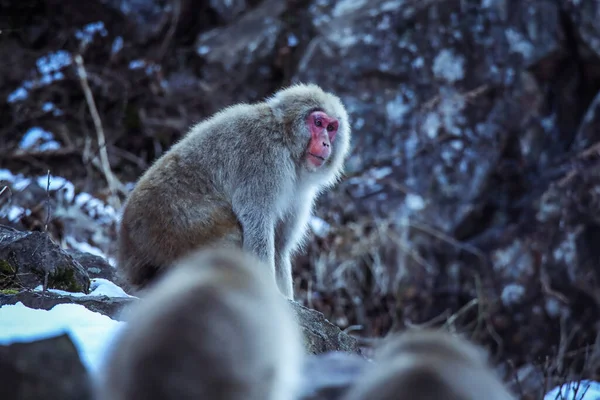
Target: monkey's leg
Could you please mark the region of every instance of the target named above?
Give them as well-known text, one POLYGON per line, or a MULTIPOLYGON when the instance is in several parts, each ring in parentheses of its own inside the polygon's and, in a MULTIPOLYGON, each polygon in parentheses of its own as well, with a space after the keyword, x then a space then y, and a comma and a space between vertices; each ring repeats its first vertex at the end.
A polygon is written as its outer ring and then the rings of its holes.
POLYGON ((229 246, 242 247, 242 231, 239 221, 231 208, 231 204, 220 196, 209 193, 196 194, 192 192, 174 198, 164 194, 153 186, 145 191, 138 191, 129 199, 129 206, 125 209, 119 237, 119 269, 131 284, 141 287, 154 280, 175 261, 197 249, 205 247, 224 247, 229 246))

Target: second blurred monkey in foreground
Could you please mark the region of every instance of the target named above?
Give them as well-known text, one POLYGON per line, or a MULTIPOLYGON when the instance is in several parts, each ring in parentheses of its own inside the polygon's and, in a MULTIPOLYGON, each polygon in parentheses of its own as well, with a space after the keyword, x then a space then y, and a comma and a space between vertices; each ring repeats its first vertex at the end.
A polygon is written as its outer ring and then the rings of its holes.
POLYGON ((487 362, 487 355, 482 348, 446 332, 431 330, 415 330, 394 335, 386 339, 377 351, 374 365, 366 370, 356 381, 355 385, 350 388, 343 400, 510 400, 515 400, 487 362))

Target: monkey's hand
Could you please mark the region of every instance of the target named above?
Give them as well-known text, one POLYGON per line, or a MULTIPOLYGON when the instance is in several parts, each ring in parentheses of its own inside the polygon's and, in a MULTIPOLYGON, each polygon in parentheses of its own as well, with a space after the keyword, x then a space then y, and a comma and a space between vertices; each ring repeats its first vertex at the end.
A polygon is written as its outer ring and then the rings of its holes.
POLYGON ((294 295, 292 273, 292 269, 290 257, 290 254, 286 253, 276 254, 275 258, 276 278, 277 283, 280 291, 285 297, 289 299, 294 300, 294 295))

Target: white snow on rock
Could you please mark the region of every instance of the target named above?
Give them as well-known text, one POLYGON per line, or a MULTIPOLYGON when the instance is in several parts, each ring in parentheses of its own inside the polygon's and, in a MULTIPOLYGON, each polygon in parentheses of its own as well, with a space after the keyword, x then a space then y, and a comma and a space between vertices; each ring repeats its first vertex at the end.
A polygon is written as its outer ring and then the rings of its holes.
MULTIPOLYGON (((103 278, 94 278, 90 280, 90 293, 86 294, 82 292, 70 292, 57 289, 48 289, 49 292, 67 296, 78 297, 103 296, 112 297, 118 297, 137 298, 126 293, 122 288, 111 281, 103 278)), ((43 291, 43 286, 39 285, 33 291, 43 291)))
POLYGON ((112 338, 125 323, 111 319, 107 316, 88 310, 84 306, 75 304, 60 304, 55 306, 50 310, 30 309, 20 302, 14 305, 5 305, 0 308, 0 345, 28 342, 50 338, 65 333, 71 337, 78 351, 84 365, 92 375, 96 375, 112 338))

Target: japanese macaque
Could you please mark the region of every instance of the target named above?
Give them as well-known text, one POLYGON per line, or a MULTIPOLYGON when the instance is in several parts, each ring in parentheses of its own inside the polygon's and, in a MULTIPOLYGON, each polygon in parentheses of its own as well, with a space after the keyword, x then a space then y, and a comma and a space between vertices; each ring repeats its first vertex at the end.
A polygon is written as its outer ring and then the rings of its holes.
POLYGON ((295 398, 301 378, 301 370, 305 352, 300 329, 289 303, 279 292, 269 271, 253 256, 238 250, 216 249, 191 253, 167 271, 147 291, 142 299, 124 312, 126 324, 116 335, 102 364, 97 383, 98 400, 197 400, 201 399, 238 400, 290 400, 295 398))
POLYGON ((515 400, 488 363, 486 354, 483 349, 465 340, 441 331, 429 330, 416 330, 393 336, 385 340, 383 345, 376 351, 375 362, 371 368, 367 369, 345 395, 344 400, 479 400, 483 399, 496 400, 515 400))
POLYGON ((268 266, 283 296, 293 299, 293 287, 291 258, 303 241, 313 205, 317 195, 337 182, 343 171, 343 165, 349 149, 351 131, 346 110, 339 98, 315 85, 298 84, 279 91, 263 102, 230 106, 194 126, 187 135, 162 156, 143 174, 124 205, 118 240, 118 267, 135 289, 144 288, 176 259, 198 248, 237 247, 254 255, 268 266))

